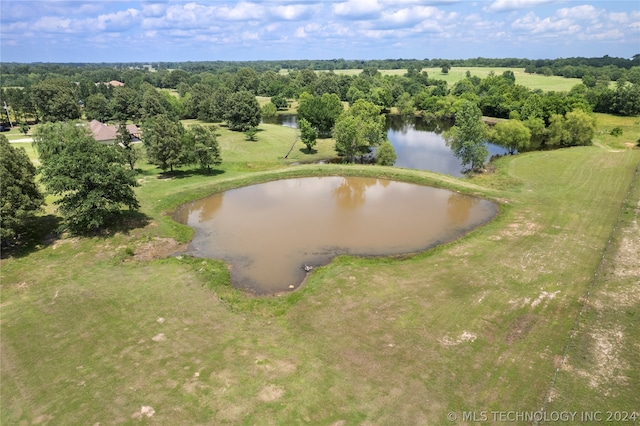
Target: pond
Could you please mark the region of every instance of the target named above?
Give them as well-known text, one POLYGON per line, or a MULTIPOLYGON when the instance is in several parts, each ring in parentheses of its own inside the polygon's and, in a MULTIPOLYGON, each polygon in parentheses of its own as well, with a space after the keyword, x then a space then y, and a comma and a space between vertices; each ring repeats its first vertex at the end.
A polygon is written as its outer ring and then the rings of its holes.
MULTIPOLYGON (((450 123, 426 120, 420 117, 407 117, 396 115, 388 115, 386 119, 387 136, 396 151, 397 159, 394 165, 398 167, 426 170, 447 174, 458 177, 464 176, 461 161, 453 155, 451 149, 447 146, 442 133, 450 128, 450 123)), ((264 121, 274 124, 279 124, 289 127, 297 128, 296 114, 281 114, 276 117, 264 121)), ((494 144, 486 143, 489 153, 487 160, 494 155, 506 155, 507 150, 494 144)))
POLYGON ((333 257, 343 254, 374 256, 414 253, 460 237, 473 228, 490 220, 498 212, 495 204, 489 201, 442 189, 382 179, 331 176, 280 180, 227 191, 181 206, 174 215, 174 219, 195 229, 195 236, 188 248, 188 254, 200 257, 223 259, 231 265, 231 279, 234 286, 259 294, 272 294, 290 290, 300 286, 306 275, 303 265, 316 266, 327 264, 333 257))

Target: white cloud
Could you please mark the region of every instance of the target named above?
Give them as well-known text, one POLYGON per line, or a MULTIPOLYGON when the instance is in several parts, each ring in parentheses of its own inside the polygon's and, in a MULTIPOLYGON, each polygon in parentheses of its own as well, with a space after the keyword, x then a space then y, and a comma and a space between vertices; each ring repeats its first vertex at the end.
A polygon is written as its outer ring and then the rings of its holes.
POLYGON ((552 3, 554 0, 495 0, 492 4, 486 7, 485 10, 495 12, 499 12, 510 11, 519 9, 530 8, 548 3, 552 3))
POLYGON ((273 18, 285 20, 297 20, 310 18, 323 7, 320 5, 309 5, 295 4, 293 5, 277 5, 269 8, 269 13, 273 18))
POLYGON ((151 17, 159 17, 163 15, 168 7, 168 3, 146 3, 142 5, 142 11, 143 15, 151 17))
POLYGON ((513 29, 521 30, 535 34, 544 33, 551 36, 561 34, 565 35, 577 32, 581 28, 577 25, 575 25, 573 21, 568 19, 559 19, 555 20, 548 17, 543 19, 536 16, 533 12, 529 12, 525 17, 517 19, 511 25, 513 29))
POLYGON ((72 19, 67 18, 63 18, 48 16, 41 18, 33 24, 33 29, 42 32, 48 32, 57 33, 77 31, 80 29, 74 27, 72 19))
POLYGON ((217 15, 219 19, 235 21, 239 21, 258 20, 264 17, 265 11, 264 7, 258 3, 240 2, 233 7, 223 6, 219 8, 217 15))
POLYGON ((590 5, 582 5, 570 8, 562 8, 557 10, 556 14, 558 17, 563 18, 583 20, 587 20, 596 19, 601 13, 594 7, 590 5))
POLYGON ((347 18, 361 19, 374 17, 378 15, 381 9, 381 6, 378 2, 378 0, 347 0, 349 1, 334 4, 332 8, 334 13, 339 16, 347 18))
POLYGON ((620 40, 624 38, 624 33, 617 29, 613 29, 607 31, 591 34, 582 35, 580 38, 584 40, 596 40, 600 41, 605 40, 620 40))
POLYGON ((137 25, 140 21, 141 14, 139 10, 135 9, 126 9, 128 10, 97 16, 95 28, 96 30, 111 31, 120 31, 125 30, 133 25, 137 25))
POLYGON ((305 27, 298 27, 294 33, 294 36, 297 38, 304 38, 308 37, 308 36, 304 28, 305 27))

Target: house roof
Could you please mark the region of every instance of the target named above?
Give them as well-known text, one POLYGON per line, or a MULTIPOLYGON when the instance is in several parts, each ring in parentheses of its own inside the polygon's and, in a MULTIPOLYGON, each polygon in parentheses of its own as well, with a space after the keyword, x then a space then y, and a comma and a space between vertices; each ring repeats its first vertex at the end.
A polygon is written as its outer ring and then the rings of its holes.
MULTIPOLYGON (((101 142, 110 141, 114 141, 116 138, 118 130, 118 126, 112 125, 107 125, 96 120, 92 120, 89 124, 90 129, 96 141, 101 142)), ((126 127, 129 133, 136 138, 140 138, 140 130, 137 125, 132 124, 128 124, 126 127)))

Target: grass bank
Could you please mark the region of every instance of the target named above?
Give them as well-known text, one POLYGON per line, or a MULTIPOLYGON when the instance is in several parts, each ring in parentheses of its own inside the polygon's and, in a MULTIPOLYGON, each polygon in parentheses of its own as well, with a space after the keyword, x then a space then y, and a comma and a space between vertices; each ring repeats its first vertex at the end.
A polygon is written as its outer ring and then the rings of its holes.
MULTIPOLYGON (((620 233, 612 246, 607 243, 614 229, 636 229, 638 190, 634 172, 640 163, 640 149, 617 150, 607 144, 503 157, 496 164, 496 173, 468 180, 413 170, 343 165, 291 165, 254 143, 235 140, 223 153, 225 163, 217 175, 185 171, 168 177, 145 165, 141 171, 138 193, 148 225, 106 237, 49 239, 25 253, 2 259, 0 424, 138 424, 140 418, 151 424, 355 424, 449 424, 448 415, 476 411, 534 411, 545 405, 546 409, 579 410, 600 398, 615 408, 637 403, 637 333, 633 326, 640 304, 636 290, 638 278, 633 249, 621 264, 610 247, 626 248, 628 239, 637 243, 637 232, 620 233), (499 218, 455 242, 403 259, 341 257, 311 273, 301 291, 277 297, 254 298, 229 287, 228 269, 218 260, 163 258, 188 238, 188 232, 163 215, 181 202, 233 187, 272 179, 319 174, 368 174, 439 186, 489 197, 502 203, 499 218), (603 253, 613 264, 603 278, 601 296, 589 296, 589 310, 575 344, 567 346, 589 290, 594 288, 594 272, 602 270, 603 253), (614 378, 580 373, 604 366, 614 373, 614 378), (606 358, 598 358, 603 346, 611 348, 606 358), (606 308, 618 304, 614 313, 606 308)), ((273 146, 278 153, 289 139, 273 146)))

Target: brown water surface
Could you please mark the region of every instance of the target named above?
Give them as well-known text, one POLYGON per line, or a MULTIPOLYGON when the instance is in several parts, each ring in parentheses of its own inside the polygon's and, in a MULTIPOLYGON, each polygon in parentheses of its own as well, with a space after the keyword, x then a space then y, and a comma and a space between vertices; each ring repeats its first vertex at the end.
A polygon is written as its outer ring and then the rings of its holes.
POLYGON ((471 229, 491 219, 498 211, 492 202, 442 189, 375 178, 348 178, 331 176, 280 180, 227 191, 181 206, 174 216, 178 221, 195 228, 195 236, 187 251, 194 256, 223 259, 231 264, 231 278, 234 285, 261 294, 277 293, 299 286, 305 276, 303 265, 324 265, 338 254, 369 255, 389 255, 415 252, 458 238, 471 229))

